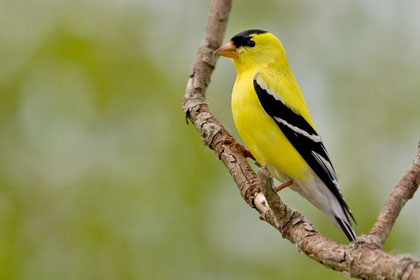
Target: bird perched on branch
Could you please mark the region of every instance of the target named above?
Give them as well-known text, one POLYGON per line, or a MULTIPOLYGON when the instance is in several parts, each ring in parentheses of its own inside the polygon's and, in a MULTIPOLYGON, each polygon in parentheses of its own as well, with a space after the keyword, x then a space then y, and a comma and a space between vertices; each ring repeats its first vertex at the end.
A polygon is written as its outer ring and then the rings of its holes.
POLYGON ((283 183, 278 189, 284 188, 289 185, 323 212, 338 229, 351 241, 355 240, 356 236, 348 217, 354 218, 339 189, 339 185, 335 171, 320 137, 312 121, 301 91, 291 71, 281 42, 271 33, 260 30, 247 30, 232 37, 230 41, 215 51, 215 54, 232 58, 237 72, 237 76, 232 95, 232 110, 235 124, 241 137, 251 153, 260 164, 266 165, 273 176, 283 183))

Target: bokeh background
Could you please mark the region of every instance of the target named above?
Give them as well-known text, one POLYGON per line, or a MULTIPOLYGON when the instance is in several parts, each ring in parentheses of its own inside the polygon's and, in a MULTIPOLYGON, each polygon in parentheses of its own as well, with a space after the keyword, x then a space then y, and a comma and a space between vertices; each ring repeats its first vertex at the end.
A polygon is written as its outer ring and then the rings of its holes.
MULTIPOLYGON (((272 228, 258 219, 258 214, 244 203, 228 173, 212 151, 204 146, 192 125, 186 125, 180 104, 193 60, 204 33, 210 1, 178 0, 94 0, 90 1, 38 0, 0 0, 0 279, 345 279, 343 275, 324 268, 301 254, 272 228)), ((267 29, 283 40, 290 63, 337 170, 343 192, 359 223, 357 234, 367 232, 386 198, 403 174, 414 156, 420 136, 420 1, 349 1, 249 1, 234 1, 226 38, 249 28, 267 29)), ((394 254, 409 254, 420 258, 419 194, 405 206, 385 248, 394 254)), ((233 65, 226 59, 220 59, 208 91, 209 107, 237 137, 230 111, 230 93, 235 77, 233 65)), ((321 213, 291 190, 281 192, 283 200, 306 215, 322 233, 339 242, 347 242, 321 213)))

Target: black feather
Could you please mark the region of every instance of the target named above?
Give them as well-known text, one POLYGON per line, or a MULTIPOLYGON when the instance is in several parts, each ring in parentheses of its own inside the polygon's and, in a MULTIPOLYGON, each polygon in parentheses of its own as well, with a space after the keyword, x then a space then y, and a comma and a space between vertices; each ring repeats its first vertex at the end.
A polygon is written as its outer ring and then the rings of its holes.
POLYGON ((354 233, 350 225, 345 221, 335 216, 335 218, 337 221, 339 225, 342 229, 344 233, 350 242, 355 240, 357 238, 354 233))
POLYGON ((267 31, 260 30, 256 29, 250 29, 237 34, 230 39, 237 48, 245 46, 248 47, 253 47, 255 46, 255 42, 252 40, 252 36, 250 35, 267 33, 267 31))

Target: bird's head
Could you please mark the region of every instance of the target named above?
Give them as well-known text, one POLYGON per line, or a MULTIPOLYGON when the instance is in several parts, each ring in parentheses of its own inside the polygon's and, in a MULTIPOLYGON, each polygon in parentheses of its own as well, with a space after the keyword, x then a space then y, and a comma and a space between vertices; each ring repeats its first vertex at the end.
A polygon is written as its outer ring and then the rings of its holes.
POLYGON ((266 31, 254 29, 241 32, 232 37, 230 41, 215 51, 214 53, 218 55, 228 57, 233 59, 235 67, 238 73, 246 71, 250 69, 272 67, 288 67, 288 64, 282 44, 274 35, 266 31))

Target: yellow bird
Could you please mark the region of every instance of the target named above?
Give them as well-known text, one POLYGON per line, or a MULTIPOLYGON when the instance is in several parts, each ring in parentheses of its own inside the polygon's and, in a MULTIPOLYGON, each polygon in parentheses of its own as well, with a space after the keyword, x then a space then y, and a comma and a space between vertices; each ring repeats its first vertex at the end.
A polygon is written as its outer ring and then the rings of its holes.
POLYGON ((251 153, 260 164, 267 166, 272 175, 287 186, 292 184, 291 188, 295 190, 322 211, 339 230, 351 241, 355 240, 356 236, 348 216, 355 220, 339 189, 339 185, 335 171, 320 137, 312 121, 303 96, 299 87, 291 71, 281 42, 271 33, 261 30, 254 29, 245 31, 233 36, 229 42, 217 50, 214 54, 232 58, 237 72, 237 76, 232 93, 232 110, 235 124, 241 137, 251 153))

